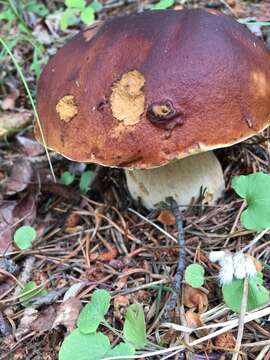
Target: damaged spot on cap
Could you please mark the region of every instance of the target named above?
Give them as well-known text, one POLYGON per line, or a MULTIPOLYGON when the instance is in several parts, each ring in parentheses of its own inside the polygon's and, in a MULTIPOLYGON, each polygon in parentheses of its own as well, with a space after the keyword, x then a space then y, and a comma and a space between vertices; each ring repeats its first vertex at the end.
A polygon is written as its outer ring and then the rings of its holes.
POLYGON ((65 122, 69 122, 71 120, 76 116, 78 112, 78 108, 75 102, 75 99, 73 95, 67 95, 65 96, 59 100, 56 106, 56 111, 59 115, 60 119, 65 122))
POLYGON ((125 126, 134 125, 140 121, 140 116, 144 113, 145 96, 142 90, 145 82, 144 76, 139 71, 135 70, 123 74, 120 80, 116 82, 112 85, 112 91, 110 99, 112 113, 115 118, 124 123, 125 126))
POLYGON ((148 108, 147 111, 147 118, 154 124, 167 130, 171 130, 177 125, 183 125, 184 123, 184 114, 182 110, 180 109, 176 109, 170 100, 166 100, 161 102, 156 103, 152 103, 148 108))
POLYGON ((259 94, 259 97, 266 97, 267 95, 267 81, 265 73, 264 73, 260 71, 255 71, 251 73, 251 79, 253 87, 254 88, 255 86, 255 91, 258 96, 259 94))
POLYGON ((254 120, 252 116, 250 115, 246 115, 244 118, 245 121, 248 127, 251 128, 253 127, 253 120, 254 120))
POLYGON ((167 117, 171 114, 172 110, 169 104, 153 104, 152 109, 151 109, 154 115, 159 118, 163 118, 167 117))

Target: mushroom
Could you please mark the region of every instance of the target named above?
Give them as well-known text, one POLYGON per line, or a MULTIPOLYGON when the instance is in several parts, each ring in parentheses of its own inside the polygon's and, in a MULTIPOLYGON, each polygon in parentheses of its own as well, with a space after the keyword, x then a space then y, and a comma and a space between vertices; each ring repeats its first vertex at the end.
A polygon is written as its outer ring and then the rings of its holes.
MULTIPOLYGON (((245 27, 232 18, 216 11, 195 9, 179 11, 170 10, 150 11, 116 18, 96 25, 78 34, 56 53, 44 69, 38 84, 38 110, 47 147, 75 161, 95 163, 107 166, 125 168, 128 188, 134 200, 140 197, 143 204, 150 209, 170 195, 174 197, 178 204, 188 204, 192 197, 198 197, 201 188, 207 188, 209 202, 214 202, 221 196, 224 186, 222 168, 212 150, 233 145, 254 135, 270 125, 270 54, 261 40, 257 38, 245 27)), ((36 124, 35 130, 37 139, 41 141, 40 130, 36 124)))

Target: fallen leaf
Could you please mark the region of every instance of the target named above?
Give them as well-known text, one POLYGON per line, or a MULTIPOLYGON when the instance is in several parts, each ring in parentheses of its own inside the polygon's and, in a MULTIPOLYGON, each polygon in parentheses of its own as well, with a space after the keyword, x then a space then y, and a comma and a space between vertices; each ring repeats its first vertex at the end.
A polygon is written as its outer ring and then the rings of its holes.
POLYGON ((104 262, 108 262, 112 260, 116 257, 118 253, 116 248, 113 248, 109 251, 101 253, 103 254, 91 253, 90 256, 90 260, 96 260, 104 262))
POLYGON ((80 300, 77 298, 73 297, 65 301, 58 307, 57 314, 56 318, 53 324, 53 328, 54 328, 60 325, 64 325, 68 331, 69 332, 73 331, 74 330, 76 326, 76 322, 78 318, 80 311, 82 307, 80 300))
POLYGON ((18 98, 20 94, 19 90, 17 89, 15 89, 10 93, 2 100, 1 104, 1 108, 4 110, 13 110, 15 107, 15 103, 18 98))
POLYGON ((29 192, 28 196, 23 197, 16 206, 13 213, 16 222, 22 219, 24 221, 19 224, 21 225, 32 225, 34 222, 36 218, 36 198, 33 193, 34 192, 29 192))
POLYGON ((31 325, 31 330, 34 331, 42 332, 51 330, 53 326, 56 316, 56 312, 54 306, 50 306, 44 309, 39 312, 38 317, 31 325))
POLYGON ((4 203, 0 206, 0 255, 2 255, 6 252, 8 251, 12 251, 14 248, 12 244, 13 243, 12 236, 12 230, 11 226, 13 223, 14 219, 13 212, 16 205, 16 204, 15 200, 14 202, 10 202, 4 203))
POLYGON ((16 138, 20 145, 23 151, 29 156, 37 156, 43 154, 44 152, 45 151, 43 146, 36 141, 27 137, 19 135, 17 135, 16 138))
POLYGON ((189 285, 185 285, 184 287, 183 296, 183 303, 186 307, 191 308, 195 308, 200 313, 202 313, 206 311, 208 306, 208 298, 206 294, 201 290, 197 288, 193 288, 189 285))
POLYGON ((26 308, 23 313, 23 316, 15 333, 15 336, 17 340, 21 339, 24 335, 31 331, 35 331, 42 332, 47 331, 52 329, 53 324, 55 317, 55 310, 53 306, 46 307, 46 309, 39 311, 30 307, 26 308))
POLYGON ((232 349, 234 349, 236 341, 234 335, 230 332, 225 332, 225 333, 218 335, 214 340, 214 344, 215 346, 225 350, 232 349))
POLYGON ((33 175, 33 169, 31 164, 28 160, 24 159, 19 159, 21 160, 16 161, 13 166, 9 177, 4 184, 5 192, 8 195, 12 195, 22 191, 26 189, 30 183, 31 179, 33 175))
POLYGON ((19 324, 19 325, 15 333, 15 337, 18 341, 20 339, 31 330, 31 325, 38 317, 38 310, 28 307, 27 309, 26 307, 23 313, 23 316, 20 321, 19 324))
POLYGON ((203 326, 203 323, 201 319, 201 315, 198 313, 193 310, 195 309, 188 309, 185 314, 186 320, 188 327, 196 329, 194 328, 197 328, 203 326))
POLYGON ((176 221, 175 222, 175 218, 171 211, 168 209, 162 209, 160 212, 158 217, 157 218, 158 221, 164 225, 175 225, 176 221))
POLYGON ((8 112, 0 113, 0 140, 1 140, 14 133, 14 131, 19 130, 19 129, 24 127, 30 123, 32 118, 32 112, 28 111, 24 110, 26 111, 18 112, 8 112))
POLYGON ((30 192, 27 196, 23 198, 16 205, 16 201, 8 202, 4 202, 0 207, 0 255, 3 255, 5 252, 14 250, 13 241, 13 233, 15 229, 14 224, 18 223, 18 221, 23 219, 19 225, 29 224, 32 225, 36 217, 36 203, 34 195, 30 192))
POLYGON ((8 322, 7 319, 5 319, 1 311, 0 312, 0 337, 5 337, 11 334, 12 334, 12 330, 11 326, 8 322))

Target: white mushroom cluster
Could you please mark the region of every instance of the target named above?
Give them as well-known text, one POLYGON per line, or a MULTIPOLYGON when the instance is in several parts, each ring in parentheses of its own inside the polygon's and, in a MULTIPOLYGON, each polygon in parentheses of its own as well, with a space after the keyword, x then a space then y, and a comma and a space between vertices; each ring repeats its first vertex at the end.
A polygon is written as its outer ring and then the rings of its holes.
POLYGON ((240 251, 234 254, 227 250, 223 251, 214 251, 210 252, 209 257, 210 262, 217 262, 221 267, 219 274, 219 280, 221 285, 227 284, 231 282, 234 278, 238 279, 242 279, 255 276, 256 274, 256 266, 251 256, 247 255, 240 251))

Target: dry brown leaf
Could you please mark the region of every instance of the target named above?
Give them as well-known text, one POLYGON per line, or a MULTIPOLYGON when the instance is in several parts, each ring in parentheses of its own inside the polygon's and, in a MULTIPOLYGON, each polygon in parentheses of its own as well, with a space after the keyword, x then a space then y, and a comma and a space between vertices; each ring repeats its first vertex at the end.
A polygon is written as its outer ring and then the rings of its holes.
POLYGON ((30 183, 33 175, 33 169, 31 164, 28 160, 24 159, 19 159, 21 160, 16 161, 13 166, 9 177, 6 181, 4 185, 5 189, 5 193, 8 195, 12 195, 22 191, 26 189, 30 183))
POLYGON ((90 254, 90 260, 96 260, 104 262, 108 262, 112 260, 116 257, 118 253, 116 248, 113 248, 109 251, 105 252, 101 254, 93 253, 90 254))
POLYGON ((236 341, 234 335, 230 332, 225 332, 225 333, 218 335, 214 340, 214 345, 219 348, 228 350, 229 349, 234 349, 236 341))
POLYGON ((198 313, 193 310, 195 309, 189 309, 185 314, 187 324, 189 328, 195 328, 193 329, 203 326, 203 323, 201 319, 201 315, 198 313))
POLYGON ((42 332, 51 330, 54 322, 55 321, 56 313, 54 306, 50 306, 44 309, 39 312, 38 317, 31 325, 31 330, 34 331, 42 332))
POLYGON ((175 225, 176 221, 175 222, 175 218, 171 211, 168 209, 162 209, 160 212, 158 218, 157 216, 157 220, 163 224, 164 225, 175 225))
POLYGON ((19 225, 28 224, 32 225, 36 217, 36 200, 31 191, 27 196, 23 197, 16 205, 16 201, 8 202, 4 202, 0 207, 0 255, 1 255, 8 251, 12 251, 14 249, 13 244, 13 238, 12 236, 15 229, 14 224, 23 219, 19 225))
POLYGON ((55 310, 53 306, 49 306, 43 310, 39 311, 36 309, 29 307, 24 310, 23 316, 20 321, 19 325, 15 333, 15 336, 17 340, 21 339, 26 333, 33 331, 42 332, 46 331, 51 330, 56 314, 55 310))
POLYGON ((23 127, 24 127, 30 123, 31 121, 32 116, 32 112, 26 110, 22 112, 8 112, 0 113, 0 140, 4 139, 4 138, 13 133, 15 132, 13 131, 23 127))
POLYGON ((22 148, 23 151, 29 156, 37 156, 43 154, 45 150, 43 146, 33 139, 24 136, 18 135, 17 134, 16 138, 22 148))
POLYGON ((27 196, 23 197, 18 203, 15 208, 13 214, 16 222, 17 221, 23 219, 25 219, 19 225, 26 224, 32 225, 34 222, 36 218, 36 197, 33 192, 34 191, 30 191, 27 196))
POLYGON ((1 104, 1 108, 4 110, 13 110, 15 107, 15 103, 20 94, 19 90, 17 89, 15 89, 10 93, 2 100, 1 104))
POLYGON ((53 324, 53 328, 57 327, 59 325, 64 325, 66 328, 68 332, 70 332, 75 329, 76 323, 77 320, 82 306, 80 300, 74 297, 69 299, 64 302, 58 307, 57 314, 56 318, 53 324))
POLYGON ((13 212, 17 202, 13 201, 11 202, 4 202, 0 207, 0 254, 2 255, 7 251, 12 251, 14 248, 12 244, 12 230, 11 225, 12 225, 14 221, 14 217, 13 212))
POLYGON ((0 310, 0 337, 5 337, 11 334, 12 334, 12 330, 11 326, 5 317, 4 317, 2 312, 0 310))
POLYGON ((191 286, 187 285, 184 286, 183 297, 183 303, 186 307, 190 308, 194 308, 200 313, 202 313, 206 311, 208 306, 208 298, 206 294, 201 290, 196 288, 192 288, 191 286))
POLYGON ((31 325, 38 317, 38 310, 34 309, 35 308, 27 307, 29 308, 25 308, 23 315, 23 316, 20 321, 19 325, 15 333, 15 336, 17 340, 21 339, 24 335, 31 331, 31 325))
POLYGON ((200 249, 198 249, 197 254, 197 262, 205 264, 205 266, 209 268, 209 269, 218 270, 220 269, 220 267, 219 265, 214 263, 210 261, 208 256, 200 249))

